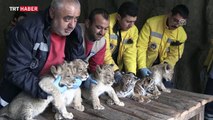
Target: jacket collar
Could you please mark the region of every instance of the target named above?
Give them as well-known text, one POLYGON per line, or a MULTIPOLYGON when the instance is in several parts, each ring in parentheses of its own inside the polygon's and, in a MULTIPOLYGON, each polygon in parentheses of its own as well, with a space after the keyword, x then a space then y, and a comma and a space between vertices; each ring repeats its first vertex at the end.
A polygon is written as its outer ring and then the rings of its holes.
POLYGON ((50 32, 51 34, 50 30, 51 26, 51 21, 52 21, 49 14, 49 8, 51 7, 49 7, 42 13, 44 18, 43 17, 44 21, 44 31, 43 31, 45 39, 47 40, 47 44, 50 44, 50 32))
POLYGON ((115 24, 113 27, 113 32, 117 34, 117 32, 121 30, 121 28, 117 20, 115 24))

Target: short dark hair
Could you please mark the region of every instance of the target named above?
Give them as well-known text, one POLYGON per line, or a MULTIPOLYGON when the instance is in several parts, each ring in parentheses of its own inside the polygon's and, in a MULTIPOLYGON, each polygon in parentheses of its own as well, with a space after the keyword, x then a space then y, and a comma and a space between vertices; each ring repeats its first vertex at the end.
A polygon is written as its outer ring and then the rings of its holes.
POLYGON ((99 14, 103 16, 104 18, 104 19, 108 20, 109 18, 109 14, 105 9, 101 8, 96 8, 94 9, 93 9, 90 13, 88 18, 91 23, 94 21, 95 17, 95 15, 99 14))
POLYGON ((118 14, 123 18, 127 16, 125 15, 133 16, 131 17, 136 17, 138 13, 138 7, 135 3, 128 1, 123 3, 122 3, 118 10, 118 14))
POLYGON ((189 12, 189 11, 187 7, 188 6, 182 5, 184 4, 180 4, 178 5, 177 5, 171 10, 172 14, 172 16, 175 15, 179 14, 184 18, 188 18, 189 12))

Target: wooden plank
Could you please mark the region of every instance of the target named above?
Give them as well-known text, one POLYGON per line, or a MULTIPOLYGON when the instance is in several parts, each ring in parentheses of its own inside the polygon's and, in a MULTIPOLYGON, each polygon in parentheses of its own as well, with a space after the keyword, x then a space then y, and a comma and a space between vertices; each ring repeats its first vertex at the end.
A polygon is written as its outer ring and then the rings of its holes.
POLYGON ((194 110, 190 111, 186 114, 180 114, 182 115, 177 118, 178 119, 187 120, 193 118, 193 116, 195 120, 203 120, 204 116, 204 106, 200 107, 194 110))
POLYGON ((192 100, 186 99, 182 99, 179 97, 171 96, 169 96, 173 94, 166 94, 168 95, 162 94, 159 99, 155 100, 158 103, 166 104, 170 106, 171 107, 173 108, 169 110, 174 110, 178 112, 179 113, 181 113, 188 110, 193 107, 197 107, 196 108, 201 106, 201 104, 199 104, 199 103, 192 100))
MULTIPOLYGON (((106 119, 109 120, 117 118, 115 119, 120 120, 140 120, 140 118, 135 117, 125 113, 118 111, 115 109, 110 108, 110 107, 103 103, 105 102, 101 101, 103 106, 106 108, 103 110, 94 110, 92 107, 91 103, 87 101, 88 102, 84 101, 83 105, 85 106, 85 111, 81 112, 73 109, 72 108, 68 108, 68 111, 72 112, 74 116, 74 119, 77 120, 102 120, 106 119)), ((49 114, 43 114, 43 116, 48 117, 47 120, 53 119, 53 117, 50 117, 48 116, 54 113, 50 113, 50 110, 49 112, 48 110, 49 114)), ((115 106, 117 107, 122 109, 125 107, 115 106)), ((114 106, 116 105, 112 105, 114 106)))
POLYGON ((195 116, 190 119, 191 120, 203 120, 204 118, 204 107, 205 109, 204 105, 201 109, 201 112, 195 116))
POLYGON ((209 102, 213 101, 213 96, 211 95, 202 94, 198 93, 188 92, 190 91, 185 91, 174 89, 172 91, 177 94, 181 94, 179 95, 186 97, 186 96, 190 96, 190 99, 188 100, 200 100, 198 101, 202 103, 202 105, 204 105, 209 102))
MULTIPOLYGON (((122 111, 122 112, 133 116, 137 116, 138 118, 146 120, 147 119, 156 120, 167 119, 171 118, 170 116, 163 114, 159 112, 153 111, 147 108, 149 108, 152 106, 146 106, 151 103, 149 103, 145 105, 143 103, 139 103, 135 101, 128 99, 122 99, 125 103, 125 108, 121 109, 117 109, 117 110, 122 111)), ((110 106, 113 107, 115 110, 116 106, 115 106, 110 106)))
POLYGON ((112 109, 109 105, 108 107, 105 103, 105 101, 101 101, 102 105, 106 108, 103 110, 95 110, 93 109, 90 101, 89 101, 85 103, 87 103, 88 104, 84 104, 86 109, 85 110, 84 112, 89 113, 89 114, 98 116, 98 117, 111 120, 111 119, 115 119, 115 118, 119 120, 128 119, 132 119, 139 120, 139 118, 132 116, 123 112, 118 111, 118 109, 122 109, 125 109, 125 107, 116 106, 117 105, 111 105, 114 106, 117 108, 117 109, 112 109))

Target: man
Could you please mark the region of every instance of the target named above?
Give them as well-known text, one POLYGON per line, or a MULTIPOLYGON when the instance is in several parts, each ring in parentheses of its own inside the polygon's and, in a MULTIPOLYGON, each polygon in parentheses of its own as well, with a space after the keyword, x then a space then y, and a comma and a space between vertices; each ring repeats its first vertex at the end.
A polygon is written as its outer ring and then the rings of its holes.
POLYGON ((137 19, 138 7, 134 3, 130 2, 124 2, 119 8, 117 13, 114 13, 110 15, 110 24, 109 29, 106 35, 105 36, 107 41, 107 45, 105 58, 104 62, 107 64, 114 64, 115 75, 115 79, 118 83, 121 79, 121 72, 119 71, 123 71, 127 73, 135 74, 136 72, 136 45, 138 37, 138 30, 136 26, 134 25, 137 19))
MULTIPOLYGON (((85 22, 85 24, 80 24, 81 28, 82 28, 83 44, 85 50, 86 60, 89 64, 89 73, 94 73, 96 70, 97 65, 100 65, 104 63, 104 59, 106 48, 106 41, 104 37, 104 36, 108 29, 109 25, 109 16, 107 11, 101 8, 97 8, 93 10, 92 10, 88 18, 85 22)), ((84 81, 84 87, 89 88, 91 82, 96 84, 97 83, 95 79, 94 81, 90 76, 85 83, 84 81)))
POLYGON ((176 63, 181 57, 183 52, 184 46, 185 40, 186 42, 187 37, 186 33, 182 26, 186 24, 186 20, 188 17, 189 12, 188 8, 184 5, 177 5, 172 9, 170 14, 166 15, 162 15, 153 17, 147 20, 145 24, 141 30, 139 36, 137 46, 138 51, 137 52, 137 64, 139 71, 138 71, 141 77, 150 76, 151 72, 148 68, 156 64, 165 63, 167 63, 173 67, 174 67, 176 63))
MULTIPOLYGON (((21 21, 15 26, 9 39, 11 42, 8 49, 7 57, 5 63, 3 81, 0 87, 0 106, 6 106, 16 95, 22 91, 24 91, 34 97, 44 98, 48 97, 46 93, 42 91, 38 84, 40 76, 47 73, 51 65, 63 63, 64 59, 69 61, 78 58, 84 58, 84 53, 82 44, 79 44, 82 42, 82 38, 80 29, 78 25, 76 26, 78 18, 80 14, 80 4, 78 0, 53 0, 49 9, 44 12, 40 12, 31 17, 27 17, 21 21), (67 39, 66 41, 66 35, 75 40, 67 39)), ((53 84, 63 93, 66 89, 65 87, 61 87, 57 84, 60 77, 53 84)))
MULTIPOLYGON (((211 44, 211 48, 209 50, 208 55, 204 63, 204 66, 206 69, 205 68, 206 72, 204 72, 208 74, 204 75, 207 77, 207 81, 204 93, 209 95, 213 95, 213 87, 212 89, 213 81, 213 44, 211 44)), ((213 102, 209 102, 211 103, 206 104, 205 109, 205 120, 212 120, 213 118, 213 102)))
POLYGON ((90 14, 88 18, 85 23, 86 24, 81 24, 82 31, 83 35, 85 53, 86 55, 86 59, 89 63, 89 72, 94 72, 96 68, 97 65, 100 65, 104 63, 104 57, 106 49, 106 41, 104 37, 104 36, 108 29, 109 25, 109 16, 107 11, 103 9, 99 8, 95 8, 90 14))

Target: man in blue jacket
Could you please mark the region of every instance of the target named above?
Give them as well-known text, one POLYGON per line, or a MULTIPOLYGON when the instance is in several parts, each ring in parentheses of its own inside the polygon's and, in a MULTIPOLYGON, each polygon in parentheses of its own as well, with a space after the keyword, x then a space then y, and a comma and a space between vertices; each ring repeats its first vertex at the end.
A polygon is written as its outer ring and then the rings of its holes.
MULTIPOLYGON (((4 66, 4 73, 3 80, 0 86, 0 108, 10 103, 15 96, 22 91, 24 91, 32 96, 45 99, 48 95, 38 86, 39 78, 40 76, 47 73, 51 65, 61 64, 65 60, 70 61, 74 59, 85 59, 84 52, 82 41, 81 30, 77 22, 78 18, 80 15, 80 4, 78 0, 52 0, 50 8, 43 12, 40 12, 32 16, 27 17, 16 26, 11 33, 10 38, 9 38, 11 42, 8 48, 7 55, 4 66)), ((56 84, 55 84, 61 92, 64 92, 64 87, 60 87, 56 84)))

